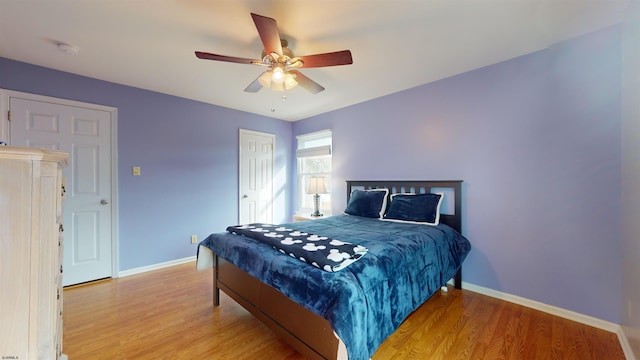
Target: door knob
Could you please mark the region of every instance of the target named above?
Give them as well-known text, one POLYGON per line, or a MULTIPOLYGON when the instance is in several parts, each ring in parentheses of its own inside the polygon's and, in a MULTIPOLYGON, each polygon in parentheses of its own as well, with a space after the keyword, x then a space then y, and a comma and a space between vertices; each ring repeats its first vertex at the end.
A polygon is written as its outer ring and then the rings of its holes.
POLYGON ((111 202, 110 201, 106 199, 102 199, 100 203, 102 204, 100 205, 107 205, 111 202))
POLYGON ((247 196, 246 194, 242 196, 243 199, 248 198, 248 194, 247 196))

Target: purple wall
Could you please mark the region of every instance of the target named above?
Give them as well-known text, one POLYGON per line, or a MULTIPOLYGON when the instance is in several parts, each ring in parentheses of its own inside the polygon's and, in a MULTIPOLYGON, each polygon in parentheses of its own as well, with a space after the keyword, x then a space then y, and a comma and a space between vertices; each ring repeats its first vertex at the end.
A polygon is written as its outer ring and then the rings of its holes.
MULTIPOLYGON (((190 235, 197 234, 201 240, 212 232, 224 231, 227 225, 238 222, 238 140, 240 128, 276 134, 276 151, 275 174, 285 174, 289 171, 286 167, 291 163, 291 123, 190 100, 97 80, 0 58, 0 88, 116 107, 118 111, 119 266, 121 271, 196 255, 196 246, 189 243, 190 235), (134 178, 131 174, 131 166, 140 166, 142 175, 134 178)), ((286 177, 278 176, 275 221, 283 222, 289 219, 290 212, 286 177)))
POLYGON ((621 286, 620 206, 621 202, 621 69, 620 28, 613 27, 549 47, 545 50, 429 84, 294 123, 293 135, 329 128, 333 130, 333 213, 342 212, 346 200, 345 179, 464 179, 464 232, 472 242, 473 249, 465 263, 464 281, 618 323, 621 286))

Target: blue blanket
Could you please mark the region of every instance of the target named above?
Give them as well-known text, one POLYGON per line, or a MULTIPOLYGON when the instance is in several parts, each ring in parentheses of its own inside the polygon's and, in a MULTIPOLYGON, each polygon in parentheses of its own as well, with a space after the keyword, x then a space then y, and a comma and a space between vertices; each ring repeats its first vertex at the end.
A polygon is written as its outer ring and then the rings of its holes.
POLYGON ((334 330, 345 344, 350 360, 369 359, 384 340, 397 329, 407 316, 421 305, 454 275, 471 249, 469 241, 450 227, 443 224, 436 226, 389 222, 375 219, 346 215, 340 215, 316 220, 283 225, 319 235, 337 238, 368 248, 368 254, 339 272, 327 272, 305 264, 253 239, 229 233, 212 234, 200 243, 217 254, 330 322, 334 330))

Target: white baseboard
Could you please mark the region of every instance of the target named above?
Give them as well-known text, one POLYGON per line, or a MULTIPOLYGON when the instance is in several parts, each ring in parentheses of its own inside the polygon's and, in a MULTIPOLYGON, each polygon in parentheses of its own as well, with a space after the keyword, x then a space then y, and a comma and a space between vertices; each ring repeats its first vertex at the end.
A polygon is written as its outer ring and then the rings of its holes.
POLYGON ((195 262, 197 256, 192 256, 184 258, 173 260, 165 262, 131 269, 118 272, 118 277, 124 277, 137 274, 164 268, 189 262, 195 262))
POLYGON ((617 331, 617 335, 624 353, 627 360, 636 360, 636 358, 623 327, 621 326, 619 330, 617 331))
POLYGON ((464 289, 475 292, 495 298, 513 303, 554 315, 611 332, 617 332, 620 326, 617 324, 586 315, 536 301, 510 294, 505 293, 488 288, 468 283, 463 282, 462 288, 464 289))
POLYGON ((623 351, 627 360, 636 360, 629 343, 620 325, 607 321, 568 310, 536 301, 498 291, 488 288, 464 282, 461 287, 464 289, 509 302, 537 310, 580 323, 614 333, 617 335, 623 351))

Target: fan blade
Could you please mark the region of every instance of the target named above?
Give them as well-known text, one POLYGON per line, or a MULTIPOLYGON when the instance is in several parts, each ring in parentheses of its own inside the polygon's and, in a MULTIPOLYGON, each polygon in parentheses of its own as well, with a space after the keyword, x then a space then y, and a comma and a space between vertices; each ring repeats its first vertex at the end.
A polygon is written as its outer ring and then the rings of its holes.
POLYGON ((298 84, 303 87, 311 93, 316 94, 326 89, 320 85, 296 70, 290 70, 289 73, 293 74, 297 77, 295 79, 298 84))
POLYGON ((237 63, 252 64, 258 64, 262 62, 261 60, 250 59, 221 55, 203 52, 196 51, 195 53, 198 58, 203 59, 220 61, 237 63))
POLYGON ((263 86, 262 85, 259 81, 260 77, 265 73, 263 72, 250 84, 244 89, 245 92, 249 92, 254 93, 258 92, 263 86))
POLYGON ((324 67, 342 65, 348 65, 353 63, 351 52, 348 50, 341 51, 312 55, 297 57, 299 59, 303 61, 303 68, 324 67))
POLYGON ((270 18, 252 13, 251 14, 252 17, 265 49, 269 53, 276 53, 281 58, 283 54, 282 48, 281 41, 276 21, 275 19, 270 18))

